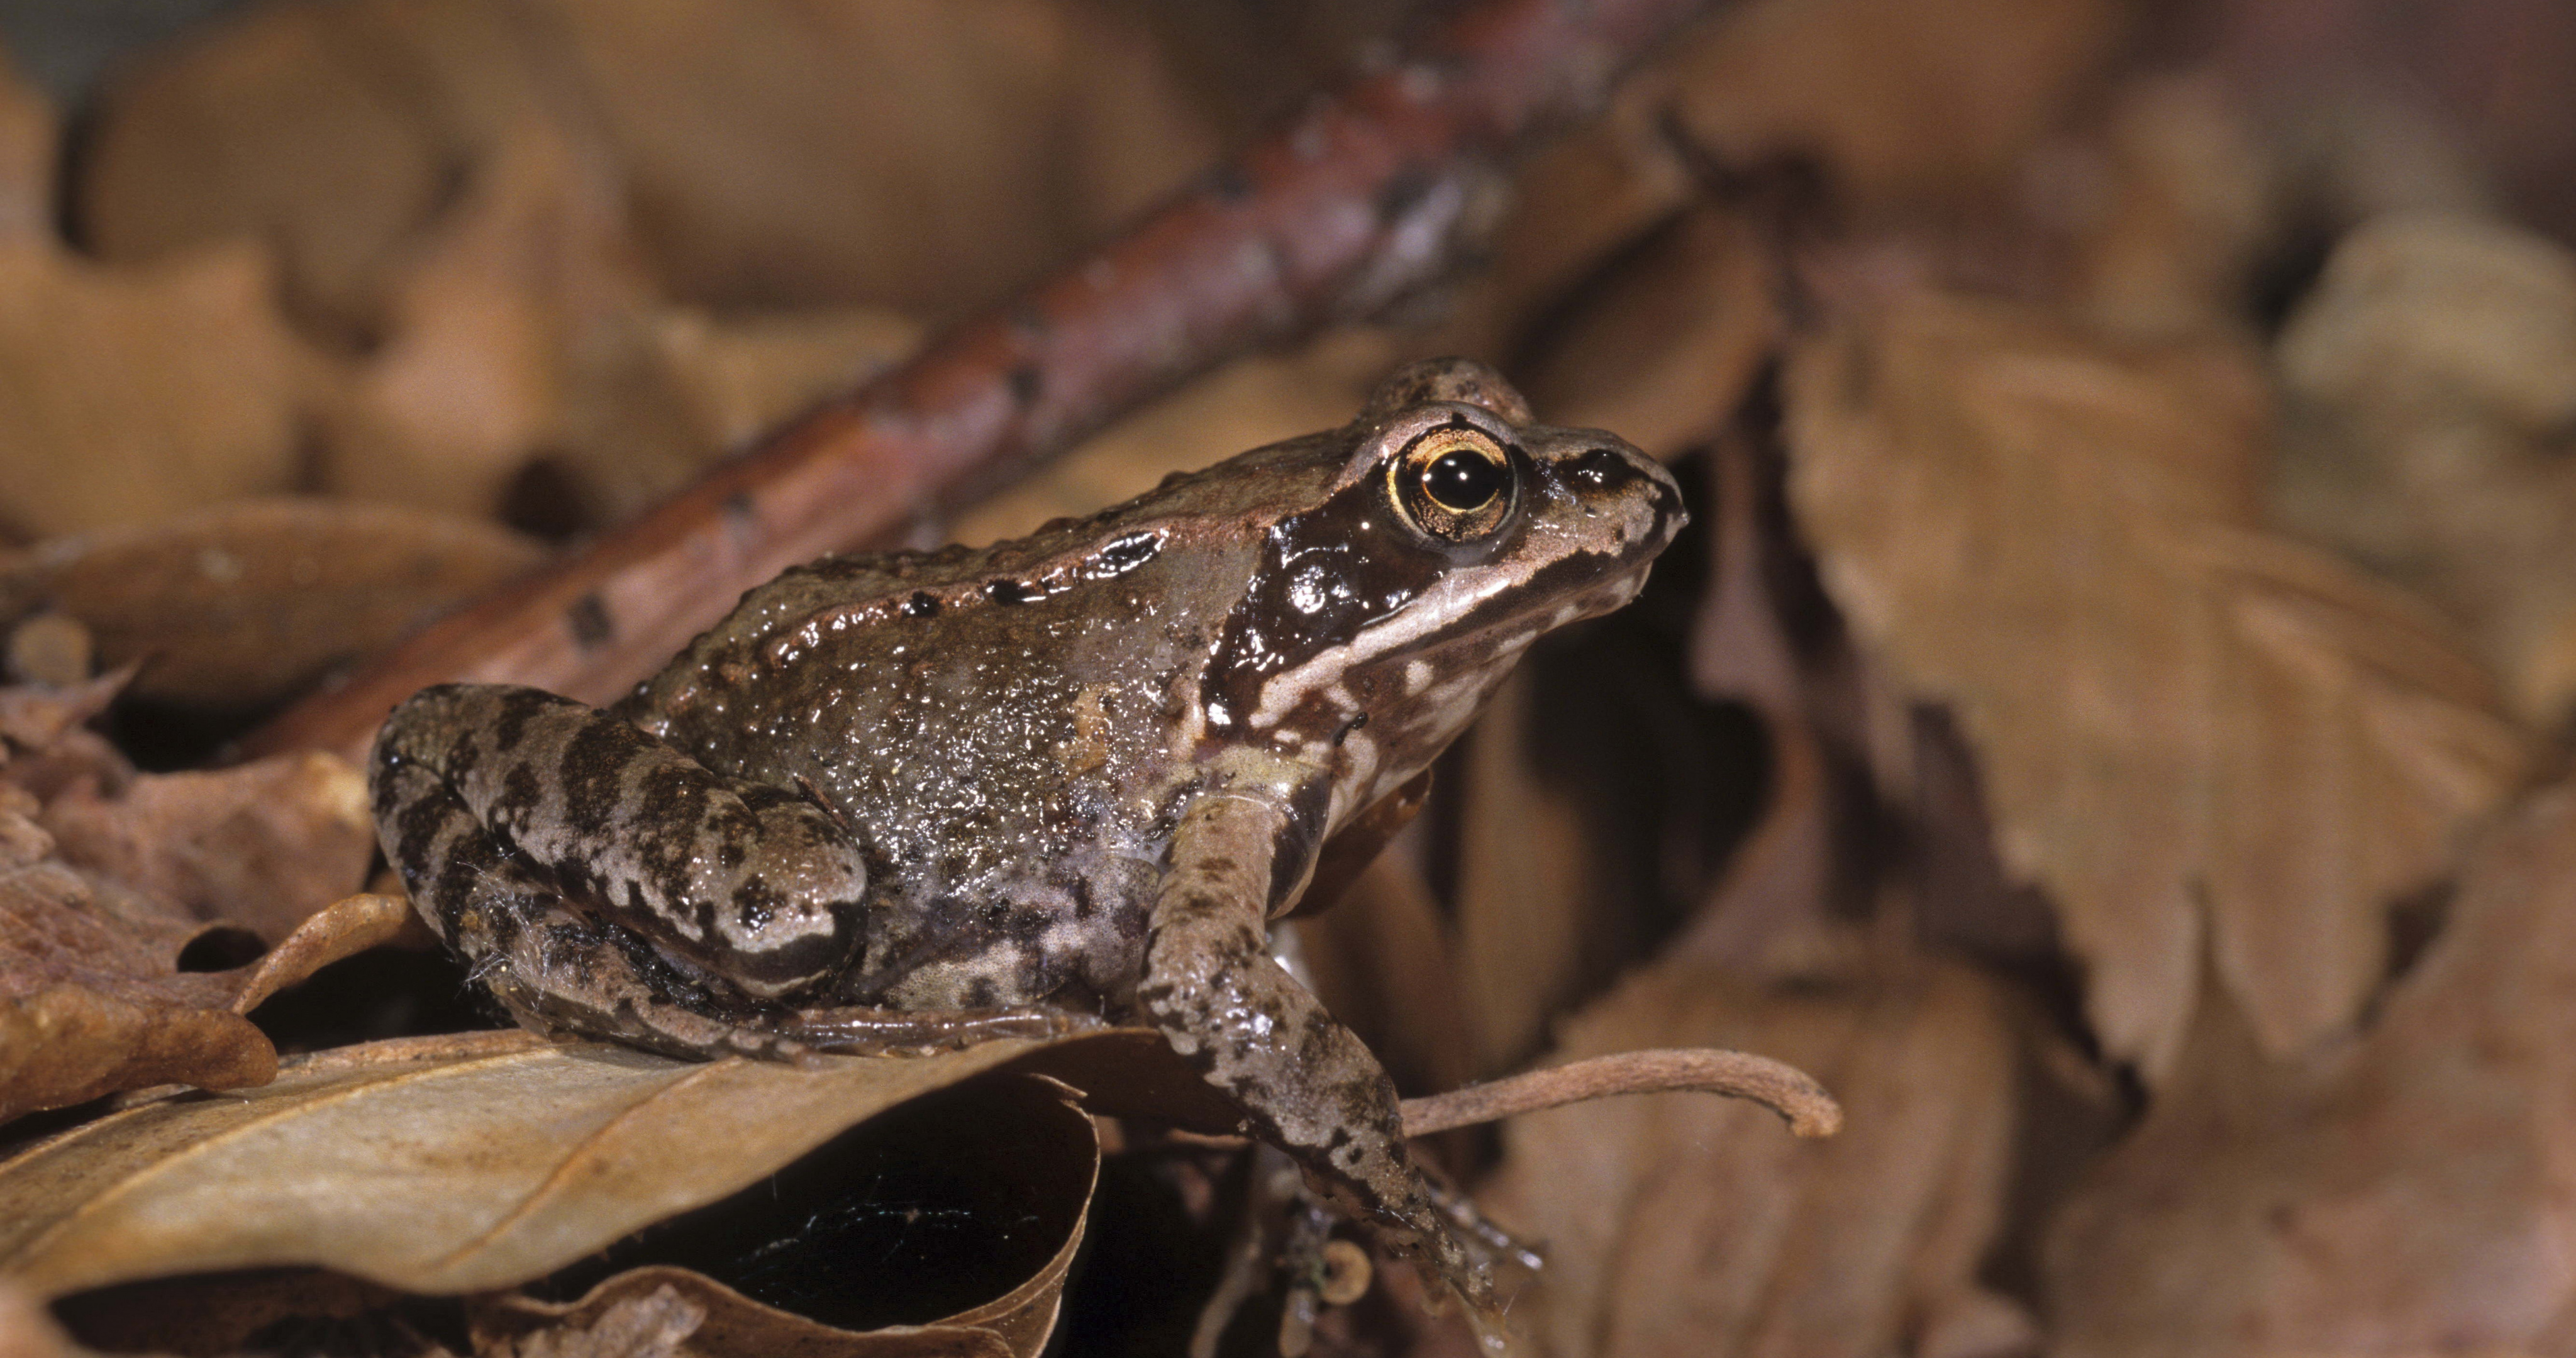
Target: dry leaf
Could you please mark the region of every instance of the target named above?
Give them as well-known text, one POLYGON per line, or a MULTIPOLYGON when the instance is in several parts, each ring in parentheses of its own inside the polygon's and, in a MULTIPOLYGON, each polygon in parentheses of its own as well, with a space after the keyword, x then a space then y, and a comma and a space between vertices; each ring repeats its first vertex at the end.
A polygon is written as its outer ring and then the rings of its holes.
POLYGON ((0 598, 43 599, 86 624, 107 665, 140 664, 131 689, 137 698, 233 710, 277 701, 386 646, 436 614, 534 566, 543 554, 530 540, 488 523, 385 507, 277 498, 228 505, 137 526, 49 541, 30 551, 15 569, 0 570, 0 598))
POLYGON ((57 119, 49 100, 19 78, 4 48, 0 48, 0 247, 49 240, 54 229, 53 199, 58 141, 57 119))
POLYGON ((311 750, 215 771, 141 775, 109 796, 87 788, 69 788, 48 803, 40 820, 68 864, 181 906, 200 920, 221 920, 244 927, 270 942, 282 939, 313 913, 358 888, 375 849, 375 827, 363 772, 336 755, 311 750))
POLYGON ((681 1346, 706 1322, 706 1307, 683 1297, 672 1283, 663 1283, 639 1295, 631 1291, 585 1319, 567 1319, 554 1328, 539 1330, 513 1342, 478 1347, 478 1352, 501 1358, 672 1358, 683 1351, 681 1346))
POLYGON ((1663 119, 1662 90, 1651 65, 1619 86, 1608 109, 1534 150, 1513 172, 1511 201, 1493 235, 1487 263, 1457 282, 1453 314, 1442 319, 1436 349, 1473 355, 1514 353, 1555 308, 1580 297, 1590 274, 1691 204, 1695 187, 1663 119))
POLYGON ((1906 692, 1948 704, 1985 767, 2004 864, 2049 892, 2086 975, 2088 1012, 2107 1050, 2161 1078, 2181 1049, 2205 955, 2273 1053, 2298 1052, 2349 1022, 2384 973, 2390 899, 2439 875, 2462 828, 2494 807, 2519 777, 2528 752, 2479 669, 2405 599, 2318 554, 2246 529, 2244 471, 2260 446, 2259 425, 2223 362, 2114 351, 2007 310, 1923 297, 1803 346, 1787 380, 1793 502, 1836 604, 1906 692))
POLYGON ((2081 1358, 2294 1353, 2563 1353, 2576 1334, 2576 1265, 2563 1244, 2576 1224, 2562 1191, 2576 1075, 2564 1033, 2567 995, 2576 992, 2576 794, 2563 785, 2535 796, 2471 856, 2445 932, 2391 992, 2374 1028, 2359 1042, 2290 1066, 2267 1061, 2232 1005, 2207 1005, 2182 1069, 2138 1128, 2053 1224, 2046 1260, 2056 1351, 2081 1358))
POLYGON ((1035 1358, 1053 1331, 1067 1275, 1082 1244, 1100 1157, 1093 1125, 1070 1101, 1068 1087, 1049 1079, 1016 1078, 983 1082, 890 1109, 859 1131, 775 1177, 744 1206, 749 1225, 698 1216, 671 1233, 673 1251, 722 1273, 724 1281, 663 1263, 622 1269, 575 1302, 553 1303, 506 1295, 474 1308, 477 1351, 570 1327, 595 1329, 607 1313, 670 1288, 700 1311, 704 1323, 689 1341, 695 1353, 750 1357, 783 1351, 882 1354, 980 1353, 995 1341, 1013 1358, 1035 1358))
MULTIPOLYGON (((588 451, 567 421, 584 387, 606 386, 623 398, 650 402, 650 394, 632 390, 646 351, 640 316, 655 301, 653 286, 632 260, 616 178, 603 149, 551 121, 531 120, 510 127, 409 261, 386 273, 385 341, 330 412, 326 480, 338 492, 466 514, 492 514, 533 454, 564 444, 588 451)), ((662 486, 696 464, 697 453, 656 406, 639 413, 633 478, 662 486)))
POLYGON ((276 1056, 267 1038, 230 1008, 240 988, 239 976, 179 970, 181 953, 206 927, 178 911, 88 878, 50 857, 0 868, 0 1122, 32 1109, 71 1105, 112 1091, 179 1081, 220 1088, 261 1084, 274 1072, 276 1056))
POLYGON ((524 55, 525 14, 495 0, 457 0, 427 8, 376 0, 343 5, 253 7, 120 67, 99 100, 75 193, 86 242, 112 262, 152 260, 221 240, 256 238, 278 251, 284 293, 300 319, 335 337, 364 339, 380 327, 387 271, 415 249, 414 233, 437 216, 502 129, 542 112, 564 96, 524 55))
POLYGON ((74 1358, 77 1352, 39 1300, 9 1278, 0 1278, 0 1358, 74 1358))
POLYGON ((2125 21, 2123 6, 2101 0, 1765 0, 1730 14, 1698 41, 1676 51, 1659 77, 1671 83, 1673 116, 1685 133, 1731 166, 1744 167, 1793 156, 1822 160, 1839 186, 1867 208, 1916 197, 1960 197, 1962 185, 1992 184, 2054 122, 2112 52, 2125 21))
POLYGON ((87 682, 71 686, 27 685, 0 686, 0 765, 30 754, 41 754, 78 731, 82 725, 102 713, 133 676, 127 671, 100 676, 87 682))
POLYGON ((851 5, 792 0, 635 6, 615 0, 554 0, 533 6, 463 0, 423 8, 397 0, 252 9, 127 72, 103 99, 80 186, 82 222, 107 258, 137 259, 243 234, 276 243, 299 311, 336 332, 364 337, 381 321, 386 275, 494 146, 527 121, 556 121, 605 154, 659 274, 684 298, 724 307, 868 303, 945 316, 995 297, 1175 186, 1218 151, 1215 134, 1141 32, 1110 8, 1027 0, 960 6, 933 0, 851 5))
POLYGON ((919 324, 887 309, 861 308, 724 317, 678 307, 654 317, 653 338, 660 362, 683 397, 691 424, 710 453, 737 449, 832 393, 852 389, 915 347, 922 334, 919 324))
POLYGON ((1319 336, 1296 353, 1239 359, 1120 421, 996 496, 981 501, 959 518, 948 536, 955 541, 983 543, 1027 534, 1050 518, 1089 514, 1148 490, 1171 472, 1202 468, 1244 450, 1349 422, 1377 381, 1401 360, 1388 333, 1365 327, 1348 327, 1319 336))
POLYGON ((1545 1243, 1549 1266, 1520 1310, 1557 1358, 1762 1353, 1875 1356, 1972 1323, 1992 1331, 1996 1301, 1973 1283, 2000 1216, 2013 1119, 2014 1045, 1992 985, 1953 966, 1767 991, 1670 958, 1639 973, 1566 1024, 1559 1057, 1669 1044, 1735 1047, 1780 1057, 1813 1073, 1845 1105, 1845 1130, 1831 1141, 1797 1142, 1759 1107, 1687 1094, 1629 1098, 1528 1115, 1505 1126, 1505 1161, 1482 1198, 1497 1218, 1545 1243))
POLYGON ((1551 423, 1612 429, 1656 458, 1669 458, 1720 431, 1779 342, 1783 321, 1775 296, 1778 272, 1753 223, 1739 212, 1706 205, 1681 214, 1587 289, 1533 366, 1525 386, 1535 408, 1551 423))
POLYGON ((549 1305, 508 1293, 476 1311, 477 1353, 490 1358, 637 1358, 676 1351, 638 1346, 667 1337, 678 1353, 716 1358, 756 1358, 790 1352, 802 1358, 1026 1358, 990 1330, 963 1325, 907 1326, 860 1332, 839 1330, 755 1303, 704 1277, 677 1269, 645 1268, 621 1275, 575 1303, 549 1305))
MULTIPOLYGON (((146 1277, 276 1265, 320 1265, 411 1292, 452 1294, 507 1286, 548 1273, 648 1224, 734 1194, 879 1111, 1027 1056, 1042 1044, 1005 1040, 921 1058, 826 1058, 811 1069, 765 1062, 681 1063, 607 1046, 551 1047, 521 1032, 350 1047, 288 1064, 274 1083, 221 1098, 179 1096, 121 1110, 37 1144, 0 1166, 0 1268, 49 1296, 146 1277)), ((1105 1062, 1143 1081, 1104 1100, 1113 1109, 1149 1099, 1152 1080, 1205 1086, 1151 1034, 1111 1033, 1063 1041, 1033 1065, 1091 1088, 1086 1062, 1105 1062)))
POLYGON ((2067 291, 2074 309, 2109 330, 2142 337, 2183 335, 2241 325, 2261 251, 2275 247, 2285 211, 2276 158, 2215 76, 2201 74, 2134 77, 2115 92, 2099 139, 2051 148, 2028 174, 2036 188, 2053 189, 2041 207, 2076 235, 2067 291))
POLYGON ((678 295, 733 307, 867 302, 937 319, 991 301, 1176 187, 1220 151, 1211 121, 1192 106, 1154 44, 1114 7, 1011 0, 960 6, 941 0, 887 0, 862 6, 781 0, 664 3, 641 11, 622 0, 558 0, 546 8, 622 161, 642 236, 678 295))
POLYGON ((1581 992, 1599 966, 1587 937, 1613 904, 1589 888, 1600 878, 1580 808, 1571 792, 1532 765, 1527 736, 1536 719, 1533 679, 1524 671, 1506 680, 1483 716, 1461 741, 1461 757, 1450 764, 1460 774, 1454 919, 1459 986, 1480 1078, 1519 1067, 1545 1038, 1547 1023, 1581 992))
POLYGON ((2467 622, 2529 720, 2555 723, 2576 696, 2576 587, 2564 565, 2576 551, 2576 467, 2567 456, 2569 430, 2576 427, 2576 255, 2555 241, 2500 223, 2461 216, 2418 215, 2380 219, 2347 235, 2281 335, 2277 357, 2301 422, 2279 470, 2276 494, 2290 524, 2424 590, 2467 622))
POLYGON ((136 268, 103 268, 40 241, 0 243, 0 528, 29 538, 164 517, 229 497, 287 490, 296 471, 300 409, 307 399, 311 359, 273 311, 271 265, 259 248, 239 243, 136 268))

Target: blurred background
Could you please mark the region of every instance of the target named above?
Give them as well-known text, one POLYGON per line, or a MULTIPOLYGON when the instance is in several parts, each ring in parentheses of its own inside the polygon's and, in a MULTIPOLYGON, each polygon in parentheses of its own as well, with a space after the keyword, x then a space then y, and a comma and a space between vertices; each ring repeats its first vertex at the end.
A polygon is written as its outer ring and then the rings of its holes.
MULTIPOLYGON (((1591 115, 1506 168, 1466 257, 1382 313, 1222 367, 915 537, 984 543, 1117 501, 1178 470, 1348 419, 1379 375, 1413 357, 1462 352, 1502 366, 1550 423, 1611 428, 1676 468, 1697 520, 1635 608, 1550 641, 1443 765, 1430 809, 1333 910, 1296 926, 1319 989, 1417 1095, 1560 1058, 1642 1047, 1733 1046, 1801 1064, 1847 1104, 1839 1139, 1794 1145, 1760 1111, 1677 1095, 1583 1106, 1438 1138, 1432 1154, 1552 1262, 1518 1314, 1553 1355, 2576 1353, 2576 1064, 2576 809, 2561 790, 2576 658, 2576 3, 2547 0, 1742 0, 1714 5, 1591 115)), ((1424 16, 1397 0, 0 0, 0 618, 13 682, 57 686, 138 664, 103 728, 144 769, 186 768, 436 615, 623 523, 786 420, 1077 257, 1321 91, 1388 64, 1424 16)), ((1172 1352, 1207 1283, 1143 1168, 1103 1189, 1101 1283, 1073 1282, 1063 1352, 1172 1352)), ((287 1049, 462 1023, 453 974, 424 959, 261 1011, 287 1049)), ((1466 1353, 1464 1332, 1380 1296, 1317 1322, 1318 1352, 1466 1353)))

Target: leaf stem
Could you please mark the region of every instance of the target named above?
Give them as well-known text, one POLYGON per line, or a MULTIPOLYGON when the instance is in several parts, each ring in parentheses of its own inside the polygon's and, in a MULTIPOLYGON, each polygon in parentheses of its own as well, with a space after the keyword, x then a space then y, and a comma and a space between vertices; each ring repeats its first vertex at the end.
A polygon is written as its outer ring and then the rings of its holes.
POLYGON ((1843 1122, 1840 1106, 1814 1079, 1784 1063, 1747 1053, 1709 1049, 1662 1049, 1627 1052, 1583 1060, 1403 1102, 1404 1133, 1416 1137, 1518 1114, 1613 1095, 1676 1091, 1697 1091, 1755 1101, 1780 1114, 1797 1137, 1820 1137, 1835 1134, 1843 1122))

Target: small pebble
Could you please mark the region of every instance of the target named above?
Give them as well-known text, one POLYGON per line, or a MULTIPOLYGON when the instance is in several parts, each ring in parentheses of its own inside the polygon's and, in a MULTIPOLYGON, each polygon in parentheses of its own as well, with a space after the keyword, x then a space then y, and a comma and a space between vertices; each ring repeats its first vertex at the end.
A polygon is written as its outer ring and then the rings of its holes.
POLYGON ((86 626, 68 614, 46 612, 22 620, 9 633, 4 664, 9 678, 20 683, 65 687, 83 683, 92 676, 94 644, 86 626))

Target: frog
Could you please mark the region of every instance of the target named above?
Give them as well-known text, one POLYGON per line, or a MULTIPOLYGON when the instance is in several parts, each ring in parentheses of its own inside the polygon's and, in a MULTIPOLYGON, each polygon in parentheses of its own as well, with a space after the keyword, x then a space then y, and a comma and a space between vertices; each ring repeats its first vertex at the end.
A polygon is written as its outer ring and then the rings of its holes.
POLYGON ((1544 425, 1501 374, 1469 359, 1416 362, 1386 377, 1347 426, 1246 451, 1109 509, 986 547, 823 557, 760 586, 625 699, 602 709, 521 685, 451 684, 424 689, 390 713, 373 748, 369 785, 382 848, 420 914, 499 1005, 527 1028, 700 1058, 896 1052, 1125 1023, 1153 1028, 1328 1200, 1489 1318, 1497 1315, 1494 1242, 1408 1154, 1396 1087, 1373 1054, 1298 981, 1271 945, 1330 855, 1419 800, 1428 771, 1542 634, 1626 604, 1687 517, 1671 474, 1615 434, 1544 425))

